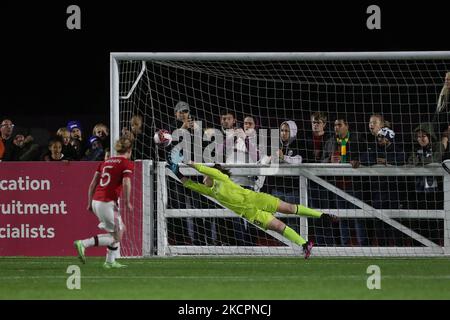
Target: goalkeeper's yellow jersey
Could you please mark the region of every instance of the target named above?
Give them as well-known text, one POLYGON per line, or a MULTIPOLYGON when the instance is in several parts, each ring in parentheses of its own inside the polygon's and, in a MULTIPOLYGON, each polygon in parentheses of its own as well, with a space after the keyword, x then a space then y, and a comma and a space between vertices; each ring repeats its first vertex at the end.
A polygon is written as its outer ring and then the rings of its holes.
POLYGON ((225 174, 215 168, 211 168, 201 164, 194 164, 195 169, 199 172, 211 178, 214 182, 212 187, 208 187, 201 183, 196 183, 190 179, 184 182, 184 186, 192 190, 211 197, 215 199, 225 207, 233 211, 241 216, 251 214, 257 211, 261 204, 257 203, 263 199, 258 199, 259 193, 243 188, 235 183, 225 174))

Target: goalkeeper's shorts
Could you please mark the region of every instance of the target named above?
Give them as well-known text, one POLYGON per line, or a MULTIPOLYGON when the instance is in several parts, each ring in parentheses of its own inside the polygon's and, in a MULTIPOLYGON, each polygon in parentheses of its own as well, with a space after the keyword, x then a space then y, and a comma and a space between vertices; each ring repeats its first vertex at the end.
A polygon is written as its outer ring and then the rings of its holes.
POLYGON ((269 212, 261 210, 260 211, 259 209, 247 214, 244 214, 244 217, 252 223, 266 230, 269 224, 274 218, 273 214, 269 212))
POLYGON ((280 200, 278 198, 266 193, 260 192, 253 192, 249 195, 248 195, 246 200, 248 204, 254 207, 259 210, 266 211, 273 214, 277 212, 278 207, 280 200))

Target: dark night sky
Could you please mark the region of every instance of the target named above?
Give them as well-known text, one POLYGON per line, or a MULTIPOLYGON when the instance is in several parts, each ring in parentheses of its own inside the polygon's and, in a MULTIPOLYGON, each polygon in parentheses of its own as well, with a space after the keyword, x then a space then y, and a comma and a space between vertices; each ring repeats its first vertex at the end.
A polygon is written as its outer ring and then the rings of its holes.
POLYGON ((397 5, 359 1, 353 4, 341 1, 330 4, 323 2, 315 4, 297 4, 293 1, 266 2, 262 4, 252 1, 244 6, 245 1, 186 1, 182 3, 166 1, 126 1, 120 5, 104 1, 19 2, 1 3, 2 89, 2 104, 0 116, 31 116, 41 120, 45 115, 66 116, 81 114, 102 115, 109 120, 109 52, 114 51, 347 51, 388 50, 450 50, 448 12, 441 5, 428 1, 426 7, 410 2, 396 1, 397 5), (374 3, 379 4, 382 11, 382 30, 370 31, 365 26, 367 6, 374 3), (81 6, 82 29, 75 31, 66 29, 66 9, 71 3, 81 6))

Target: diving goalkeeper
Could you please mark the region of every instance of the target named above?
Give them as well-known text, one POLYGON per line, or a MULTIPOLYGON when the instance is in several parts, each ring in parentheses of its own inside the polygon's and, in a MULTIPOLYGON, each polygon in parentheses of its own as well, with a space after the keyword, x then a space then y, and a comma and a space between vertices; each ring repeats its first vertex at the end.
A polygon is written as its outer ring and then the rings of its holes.
POLYGON ((278 212, 288 214, 295 214, 308 217, 321 218, 331 218, 331 216, 306 207, 301 205, 287 203, 271 195, 246 189, 234 183, 230 178, 230 171, 217 164, 211 167, 189 161, 188 165, 204 175, 203 183, 197 183, 186 177, 180 172, 178 164, 169 161, 168 167, 181 181, 185 187, 215 199, 225 207, 251 222, 263 228, 275 231, 291 241, 302 246, 305 259, 309 257, 314 244, 312 241, 306 241, 298 234, 294 230, 278 219, 274 217, 274 213, 278 212))

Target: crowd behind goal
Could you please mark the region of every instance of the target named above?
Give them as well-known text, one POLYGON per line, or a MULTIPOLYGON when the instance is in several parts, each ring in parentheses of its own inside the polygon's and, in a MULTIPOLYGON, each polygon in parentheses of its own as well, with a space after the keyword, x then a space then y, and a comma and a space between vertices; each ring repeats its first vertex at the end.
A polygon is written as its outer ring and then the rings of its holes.
MULTIPOLYGON (((354 169, 363 166, 413 166, 418 167, 450 159, 450 122, 448 101, 450 86, 450 72, 446 72, 442 90, 437 99, 436 111, 429 121, 416 123, 412 132, 399 132, 396 125, 380 113, 373 113, 367 118, 366 132, 353 131, 354 123, 349 122, 345 113, 328 113, 318 110, 310 114, 309 121, 299 124, 295 119, 279 119, 280 144, 276 155, 281 163, 291 164, 308 163, 350 163, 354 169), (408 135, 413 136, 411 145, 406 144, 403 138, 408 135)), ((91 130, 84 130, 80 121, 72 120, 55 132, 46 146, 37 145, 25 129, 16 130, 11 118, 3 118, 1 122, 0 161, 100 161, 109 156, 110 138, 108 125, 99 122, 91 130)), ((377 209, 415 209, 438 210, 443 208, 443 193, 442 180, 437 177, 417 177, 413 180, 402 177, 371 177, 366 180, 360 177, 337 177, 326 177, 332 183, 349 194, 367 202, 377 209)), ((316 228, 315 236, 317 244, 330 245, 350 245, 352 240, 351 231, 356 234, 355 240, 358 245, 408 245, 396 231, 386 226, 382 227, 375 221, 371 228, 367 228, 367 223, 358 219, 351 222, 344 219, 336 226, 311 226, 316 228), (368 229, 374 230, 376 237, 368 237, 368 229), (332 233, 333 229, 339 230, 338 237, 332 233)), ((232 109, 222 109, 217 116, 220 125, 205 128, 203 134, 209 135, 212 129, 220 130, 226 137, 232 135, 235 150, 243 156, 239 159, 224 159, 226 163, 239 163, 244 162, 259 163, 263 160, 258 149, 249 147, 253 138, 262 127, 261 119, 251 114, 238 114, 232 109)), ((294 177, 235 177, 237 183, 246 188, 266 192, 293 203, 299 203, 298 179, 294 177)), ((150 153, 152 159, 165 161, 168 151, 152 145, 152 152, 142 152, 144 145, 151 145, 152 135, 145 136, 143 132, 145 118, 135 113, 120 133, 134 141, 132 160, 143 159, 150 153)), ((309 205, 315 208, 351 209, 356 207, 311 181, 308 191, 309 205)), ((191 107, 186 101, 179 101, 173 108, 173 115, 178 125, 167 128, 170 132, 176 129, 185 129, 193 133, 198 129, 192 115, 191 107)), ((190 195, 182 188, 174 187, 176 201, 183 202, 200 200, 196 196, 190 195)), ((437 225, 423 228, 433 233, 428 236, 442 245, 441 226, 437 225)), ((174 232, 171 242, 178 243, 180 234, 184 240, 192 227, 182 227, 181 233, 174 232)), ((199 241, 190 233, 191 242, 199 241)), ((235 224, 232 229, 243 227, 235 224)), ((201 200, 197 206, 202 207, 201 200)))

